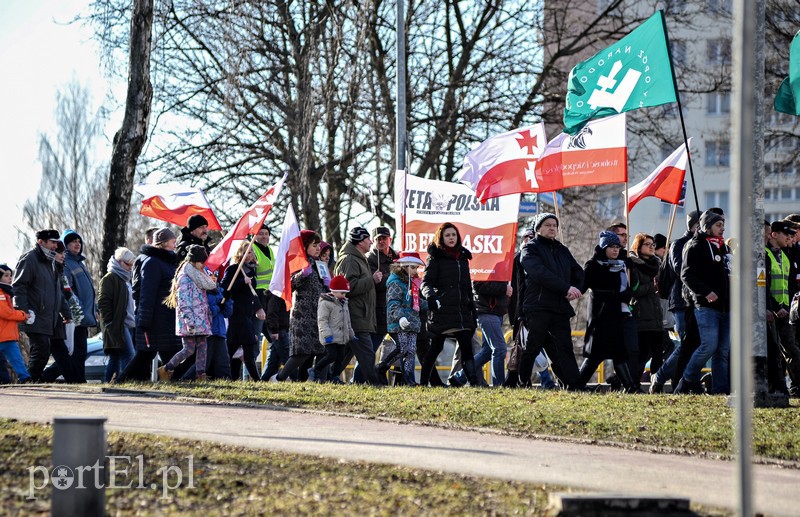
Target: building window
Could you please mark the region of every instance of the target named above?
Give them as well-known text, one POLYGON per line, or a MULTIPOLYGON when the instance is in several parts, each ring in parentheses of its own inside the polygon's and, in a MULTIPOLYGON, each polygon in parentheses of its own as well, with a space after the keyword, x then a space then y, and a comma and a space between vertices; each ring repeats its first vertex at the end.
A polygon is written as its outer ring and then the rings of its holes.
POLYGON ((765 194, 764 192, 765 200, 769 200, 772 199, 772 189, 765 189, 765 194))
POLYGON ((723 39, 713 39, 707 41, 707 64, 712 65, 729 65, 731 62, 731 44, 729 40, 723 39))
POLYGON ((728 167, 730 164, 730 160, 729 141, 705 141, 705 165, 709 167, 728 167))
POLYGON ((712 13, 719 13, 730 14, 732 11, 732 4, 731 0, 707 0, 706 4, 707 12, 712 13))
POLYGON ((731 96, 730 92, 717 92, 706 94, 706 112, 710 115, 715 115, 730 114, 730 102, 731 96))
POLYGON ((713 191, 705 193, 705 206, 710 208, 713 207, 717 207, 722 208, 723 212, 728 213, 729 195, 728 191, 713 191))
POLYGON ((780 189, 780 199, 783 200, 792 200, 793 198, 794 189, 790 188, 784 188, 780 189))
MULTIPOLYGON (((673 206, 671 203, 661 202, 661 213, 662 217, 666 217, 671 216, 673 206)), ((676 221, 681 220, 685 213, 685 206, 678 204, 676 212, 676 221)))
POLYGON ((678 66, 682 66, 686 65, 687 58, 686 60, 687 53, 686 44, 684 41, 676 40, 670 40, 670 52, 672 59, 673 65, 678 66))

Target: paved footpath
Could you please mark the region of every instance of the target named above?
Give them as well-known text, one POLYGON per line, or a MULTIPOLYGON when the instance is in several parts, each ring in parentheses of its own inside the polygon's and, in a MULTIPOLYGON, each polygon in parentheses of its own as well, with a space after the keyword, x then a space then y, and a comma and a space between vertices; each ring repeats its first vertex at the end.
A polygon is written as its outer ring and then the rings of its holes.
MULTIPOLYGON (((56 388, 15 386, 0 389, 0 416, 24 421, 49 422, 56 416, 101 416, 107 418, 106 429, 164 435, 321 456, 402 465, 464 474, 570 486, 597 492, 612 492, 630 495, 658 495, 688 497, 692 502, 731 508, 735 503, 735 466, 733 462, 628 450, 620 448, 505 436, 497 434, 394 423, 374 419, 332 415, 320 412, 201 404, 188 400, 170 400, 93 390, 73 391, 56 388)), ((753 469, 755 510, 770 515, 798 515, 797 493, 800 488, 800 469, 758 465, 753 469)))

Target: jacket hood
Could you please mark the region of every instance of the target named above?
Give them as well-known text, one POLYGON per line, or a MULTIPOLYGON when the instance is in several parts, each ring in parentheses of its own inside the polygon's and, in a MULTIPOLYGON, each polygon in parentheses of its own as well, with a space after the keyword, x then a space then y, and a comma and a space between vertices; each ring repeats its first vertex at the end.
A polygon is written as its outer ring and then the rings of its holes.
POLYGON ((146 256, 159 258, 166 261, 170 263, 176 264, 178 263, 177 256, 174 251, 164 249, 149 245, 144 245, 141 250, 141 253, 146 256))
POLYGON ((12 297, 13 297, 14 293, 14 291, 12 286, 13 285, 0 283, 0 289, 8 295, 12 297))
MULTIPOLYGON (((427 253, 432 256, 438 259, 448 256, 444 249, 444 248, 439 247, 434 244, 430 244, 427 249, 427 253)), ((465 247, 461 246, 460 250, 461 256, 467 260, 472 260, 472 253, 465 247)))

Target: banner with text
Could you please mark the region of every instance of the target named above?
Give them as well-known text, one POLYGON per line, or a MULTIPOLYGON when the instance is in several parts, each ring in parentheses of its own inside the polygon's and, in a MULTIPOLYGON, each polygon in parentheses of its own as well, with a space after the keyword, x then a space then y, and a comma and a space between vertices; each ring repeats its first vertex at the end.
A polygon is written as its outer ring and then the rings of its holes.
POLYGON ((436 229, 444 222, 451 222, 459 229, 463 246, 473 253, 470 269, 473 281, 510 281, 514 252, 515 252, 520 194, 513 194, 490 199, 484 204, 477 199, 474 192, 465 185, 421 178, 397 170, 395 177, 395 205, 398 209, 396 235, 400 236, 398 243, 402 243, 402 249, 418 251, 423 260, 427 260, 427 248, 432 241, 436 229))

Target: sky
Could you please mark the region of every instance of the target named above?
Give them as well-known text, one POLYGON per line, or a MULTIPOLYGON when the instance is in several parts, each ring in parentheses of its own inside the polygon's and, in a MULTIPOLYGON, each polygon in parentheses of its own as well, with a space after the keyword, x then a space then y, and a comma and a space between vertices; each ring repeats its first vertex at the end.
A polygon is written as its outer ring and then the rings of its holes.
POLYGON ((3 72, 0 84, 0 176, 3 180, 0 214, 0 262, 7 262, 13 268, 23 251, 17 243, 17 229, 22 227, 22 209, 26 200, 36 196, 41 176, 41 166, 38 160, 38 143, 40 133, 54 134, 54 115, 56 104, 56 93, 74 77, 95 92, 95 107, 99 106, 107 89, 107 83, 103 77, 97 44, 91 40, 91 31, 82 25, 65 23, 76 15, 87 11, 90 0, 1 0, 0 5, 0 68, 3 72))

